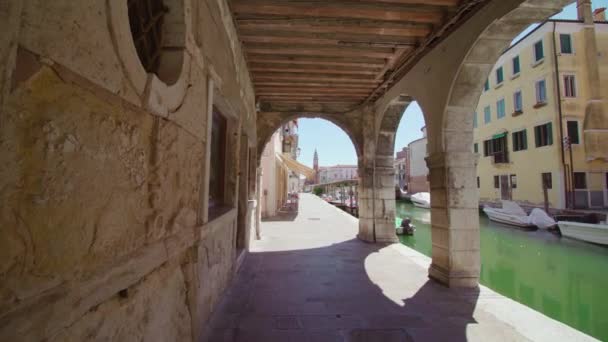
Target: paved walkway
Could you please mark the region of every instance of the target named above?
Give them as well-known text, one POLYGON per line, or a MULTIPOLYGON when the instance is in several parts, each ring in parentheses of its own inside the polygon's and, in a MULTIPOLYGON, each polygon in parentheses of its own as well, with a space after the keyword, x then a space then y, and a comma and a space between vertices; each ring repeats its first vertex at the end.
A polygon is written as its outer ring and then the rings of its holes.
POLYGON ((312 195, 302 194, 298 216, 285 216, 285 220, 276 219, 262 224, 262 240, 254 243, 239 273, 210 321, 204 341, 264 341, 342 341, 346 342, 373 341, 580 341, 593 340, 581 333, 483 287, 478 290, 456 290, 446 288, 426 278, 430 259, 400 244, 385 246, 364 243, 356 240, 357 220, 312 195))

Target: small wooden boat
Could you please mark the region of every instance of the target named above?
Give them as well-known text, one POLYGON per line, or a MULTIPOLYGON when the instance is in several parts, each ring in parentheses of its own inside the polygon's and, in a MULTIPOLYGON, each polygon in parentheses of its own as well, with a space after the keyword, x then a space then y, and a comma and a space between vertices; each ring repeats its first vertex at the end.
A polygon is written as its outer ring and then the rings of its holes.
POLYGON ((430 209, 430 193, 426 192, 420 192, 410 196, 410 199, 415 206, 421 208, 430 209))
POLYGON ((546 229, 555 225, 555 221, 545 213, 542 209, 536 208, 529 215, 515 202, 503 200, 502 203, 502 208, 493 208, 488 206, 484 206, 483 210, 490 220, 501 223, 526 228, 539 228, 546 229))
POLYGON ((564 236, 588 242, 605 245, 608 245, 608 224, 604 223, 595 224, 564 221, 559 221, 558 224, 561 234, 564 236))
POLYGON ((415 226, 411 224, 411 220, 408 218, 403 219, 399 218, 395 219, 396 230, 396 234, 399 235, 413 235, 415 231, 415 226))

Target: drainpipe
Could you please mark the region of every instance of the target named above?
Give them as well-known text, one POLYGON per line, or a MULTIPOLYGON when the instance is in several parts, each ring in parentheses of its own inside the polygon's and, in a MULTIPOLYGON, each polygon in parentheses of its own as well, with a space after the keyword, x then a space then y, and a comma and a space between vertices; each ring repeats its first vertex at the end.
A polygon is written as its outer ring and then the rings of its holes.
MULTIPOLYGON (((559 64, 556 45, 556 26, 557 22, 553 21, 553 29, 552 33, 553 37, 553 45, 552 43, 554 62, 555 74, 557 93, 558 116, 559 126, 560 155, 561 158, 563 175, 564 179, 564 198, 566 201, 568 207, 572 206, 571 202, 568 198, 568 181, 563 140, 563 114, 562 107, 561 84, 560 79, 559 64)), ((572 173, 572 165, 570 165, 570 170, 572 173)))

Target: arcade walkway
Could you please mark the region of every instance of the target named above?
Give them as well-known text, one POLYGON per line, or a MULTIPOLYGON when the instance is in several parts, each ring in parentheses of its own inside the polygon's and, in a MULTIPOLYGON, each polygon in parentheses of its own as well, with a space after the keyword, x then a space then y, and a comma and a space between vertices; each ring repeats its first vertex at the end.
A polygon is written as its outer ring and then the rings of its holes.
POLYGON ((478 290, 460 290, 448 289, 427 279, 427 272, 430 259, 402 245, 381 246, 364 243, 356 239, 358 221, 312 195, 301 194, 299 215, 262 224, 262 240, 254 243, 236 278, 212 317, 205 341, 381 341, 385 342, 394 341, 584 341, 592 339, 564 325, 483 287, 478 290))

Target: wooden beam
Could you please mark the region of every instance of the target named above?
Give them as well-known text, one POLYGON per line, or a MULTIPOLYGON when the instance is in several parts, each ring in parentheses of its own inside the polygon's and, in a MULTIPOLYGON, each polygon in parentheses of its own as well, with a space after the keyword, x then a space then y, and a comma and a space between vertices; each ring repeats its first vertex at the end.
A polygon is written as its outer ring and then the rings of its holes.
POLYGON ((317 66, 286 65, 274 66, 271 64, 252 63, 249 68, 250 71, 255 73, 278 72, 292 73, 327 74, 327 73, 345 75, 376 75, 380 70, 358 69, 348 69, 335 67, 334 69, 325 67, 317 66))
POLYGON ((374 89, 376 85, 370 84, 369 85, 363 84, 344 83, 332 82, 320 82, 300 81, 302 80, 294 81, 284 81, 276 80, 274 81, 258 81, 253 84, 257 87, 281 87, 285 88, 294 87, 296 88, 301 87, 315 87, 328 88, 326 87, 335 88, 348 88, 366 90, 374 89))
MULTIPOLYGON (((374 2, 381 3, 395 4, 406 5, 430 5, 439 6, 454 7, 458 6, 461 0, 373 0, 374 2)), ((356 1, 362 2, 367 0, 351 0, 356 1)))
POLYGON ((390 6, 379 4, 375 5, 367 4, 363 5, 355 4, 342 4, 331 2, 299 3, 271 2, 273 1, 259 2, 248 0, 232 0, 232 7, 237 19, 249 15, 260 15, 267 16, 271 15, 280 16, 310 17, 321 18, 346 18, 380 20, 387 21, 428 23, 435 24, 440 22, 445 18, 441 10, 420 10, 421 5, 404 7, 390 6))
POLYGON ((257 30, 280 31, 335 34, 337 33, 359 35, 396 36, 413 37, 422 38, 428 36, 432 30, 432 25, 411 24, 391 22, 360 20, 337 20, 327 21, 307 19, 275 19, 271 20, 255 19, 238 19, 237 23, 240 30, 257 30))
POLYGON ((315 81, 323 81, 334 82, 338 81, 343 82, 348 82, 353 84, 357 83, 362 84, 379 84, 381 82, 372 78, 361 78, 361 76, 355 75, 337 75, 329 74, 307 75, 303 75, 287 73, 273 73, 255 74, 254 72, 253 76, 254 84, 258 81, 294 80, 315 81))
POLYGON ((354 58, 338 57, 299 56, 264 55, 254 54, 250 54, 246 56, 249 63, 254 63, 258 62, 262 63, 283 64, 313 65, 332 66, 344 66, 355 67, 365 69, 377 69, 382 68, 385 64, 385 59, 354 58))
POLYGON ((285 94, 302 94, 313 95, 332 94, 345 95, 350 94, 354 94, 364 96, 369 94, 371 90, 348 89, 330 88, 274 88, 256 87, 255 90, 256 95, 262 95, 285 94))
POLYGON ((334 91, 347 92, 369 92, 375 88, 369 86, 353 85, 357 87, 348 87, 341 85, 336 85, 319 83, 297 84, 291 83, 269 82, 264 83, 255 83, 255 87, 256 91, 265 90, 265 89, 276 90, 321 90, 330 92, 334 91))
POLYGON ((305 45, 286 44, 280 45, 276 44, 245 44, 245 51, 248 53, 277 55, 318 56, 334 56, 343 57, 348 56, 357 57, 380 58, 390 58, 394 53, 394 49, 390 48, 362 48, 344 47, 305 45))
POLYGON ((366 47, 405 47, 416 46, 419 42, 419 37, 390 36, 376 35, 347 34, 343 33, 318 33, 269 30, 261 30, 241 29, 239 33, 240 40, 245 43, 263 43, 286 44, 292 44, 297 41, 298 44, 317 45, 332 45, 343 46, 366 47))

